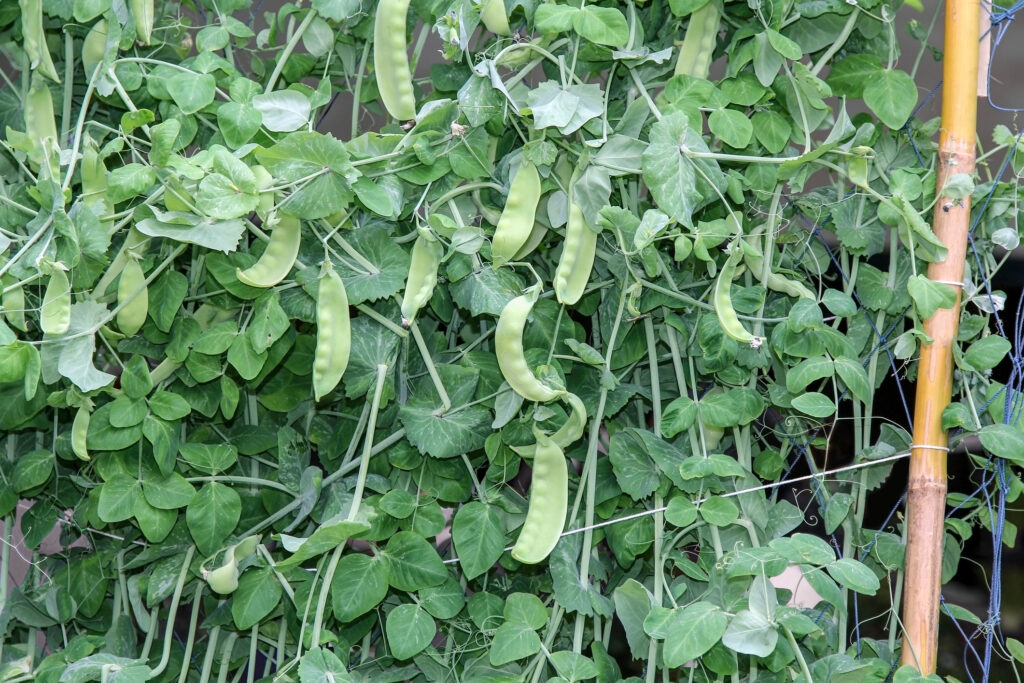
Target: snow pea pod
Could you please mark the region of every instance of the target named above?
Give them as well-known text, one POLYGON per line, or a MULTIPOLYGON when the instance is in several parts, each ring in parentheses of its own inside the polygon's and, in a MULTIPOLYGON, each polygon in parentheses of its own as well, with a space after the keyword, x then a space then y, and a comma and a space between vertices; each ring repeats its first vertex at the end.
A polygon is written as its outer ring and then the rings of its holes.
POLYGON ((417 313, 431 299, 437 280, 437 275, 442 255, 442 245, 429 232, 421 231, 418 235, 413 246, 408 276, 401 306, 402 324, 407 327, 411 324, 417 313))
POLYGON ((137 259, 130 254, 121 273, 118 284, 117 297, 119 309, 116 316, 118 328, 127 336, 131 336, 137 333, 144 324, 148 314, 148 291, 145 274, 137 259))
POLYGON ((554 276, 553 284, 557 300, 562 304, 573 305, 582 297, 590 278, 596 252, 597 235, 587 224, 580 207, 570 200, 564 246, 554 276))
POLYGON ((492 262, 495 267, 499 266, 514 258, 530 237, 534 226, 537 207, 541 193, 541 184, 540 177, 535 166, 524 159, 511 183, 505 207, 498 221, 492 243, 492 262))
POLYGON ((21 331, 28 331, 25 316, 25 297, 23 287, 12 279, 6 277, 0 280, 0 290, 4 290, 0 301, 0 306, 8 323, 21 331), (6 284, 10 282, 15 284, 6 284))
POLYGON ((29 59, 30 68, 53 81, 59 83, 60 81, 47 46, 43 24, 43 0, 20 0, 22 27, 23 47, 29 59))
POLYGON ((59 266, 54 268, 47 285, 42 303, 40 317, 40 326, 44 334, 55 335, 65 334, 69 328, 70 322, 71 294, 69 281, 66 272, 59 266))
POLYGON ((325 260, 318 288, 317 317, 317 341, 314 355, 313 372, 313 385, 315 400, 319 401, 322 397, 334 390, 342 378, 347 367, 351 348, 351 332, 348 297, 342 280, 334 270, 329 260, 325 260))
POLYGON ((416 115, 412 78, 407 52, 406 31, 406 18, 410 0, 379 0, 374 23, 374 60, 376 80, 381 99, 389 114, 393 117, 402 121, 413 119, 416 115))
MULTIPOLYGON (((551 434, 550 439, 558 446, 563 449, 567 448, 577 441, 583 434, 585 429, 587 416, 585 407, 581 399, 573 393, 566 393, 563 398, 569 405, 571 409, 568 419, 558 430, 551 434)), ((537 443, 526 446, 513 446, 511 450, 524 457, 534 457, 537 449, 537 443)))
POLYGON ((523 346, 523 334, 528 317, 539 296, 539 288, 533 287, 520 296, 513 299, 505 306, 500 315, 495 332, 496 357, 501 371, 506 381, 512 389, 529 401, 546 402, 558 397, 565 393, 551 388, 542 383, 533 373, 527 363, 523 346))
POLYGON ((690 16, 690 21, 683 42, 681 46, 674 73, 676 75, 686 74, 696 78, 707 79, 719 28, 720 14, 714 3, 709 0, 706 4, 693 12, 690 16))
POLYGON ((536 452, 534 457, 532 478, 527 516, 511 554, 517 561, 528 564, 536 564, 546 559, 558 542, 564 528, 568 498, 568 469, 563 451, 553 440, 539 431, 534 431, 537 442, 536 452))
POLYGON ((271 232, 270 240, 259 260, 246 270, 236 269, 236 277, 243 283, 254 287, 265 288, 274 286, 283 280, 291 270, 297 258, 301 241, 301 222, 299 218, 281 213, 276 225, 271 232))
POLYGON ((488 30, 496 35, 505 36, 511 35, 511 31, 503 0, 484 0, 480 15, 481 21, 488 30))
POLYGON ((90 460, 90 456, 87 448, 87 436, 91 418, 91 414, 87 406, 83 405, 79 407, 73 422, 71 434, 71 445, 73 453, 80 459, 86 461, 90 460))
POLYGON ((747 344, 752 348, 758 348, 765 340, 750 333, 741 323, 732 304, 731 293, 731 283, 742 255, 742 250, 737 243, 733 242, 729 248, 729 255, 715 282, 712 297, 712 304, 718 320, 725 333, 731 338, 741 343, 747 344))
MULTIPOLYGON (((816 294, 800 281, 793 280, 773 271, 768 276, 763 282, 768 289, 782 293, 795 298, 805 298, 816 300, 816 294)), ((753 247, 744 250, 743 258, 745 263, 755 277, 760 278, 763 271, 763 255, 753 247)))
POLYGON ((137 37, 139 41, 145 45, 150 43, 151 35, 154 24, 155 15, 154 0, 129 0, 130 8, 132 12, 137 37))

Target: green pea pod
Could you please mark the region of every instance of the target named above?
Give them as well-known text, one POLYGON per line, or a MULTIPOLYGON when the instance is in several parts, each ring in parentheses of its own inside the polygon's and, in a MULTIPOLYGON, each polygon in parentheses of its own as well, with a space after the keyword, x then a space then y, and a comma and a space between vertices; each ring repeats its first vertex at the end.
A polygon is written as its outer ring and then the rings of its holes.
POLYGON ((116 317, 118 327, 123 334, 131 336, 137 333, 144 324, 148 314, 148 291, 145 274, 136 258, 129 256, 120 276, 117 293, 118 311, 116 317))
POLYGON ((418 236, 413 246, 408 276, 401 306, 402 324, 408 327, 414 319, 416 314, 431 299, 437 280, 437 275, 443 251, 441 244, 431 236, 422 232, 418 236))
POLYGON ((715 282, 712 297, 712 304, 719 322, 726 334, 733 339, 741 343, 747 344, 752 348, 758 348, 765 340, 750 333, 741 323, 732 304, 731 293, 731 284, 743 252, 735 242, 729 246, 729 255, 715 282))
POLYGON ((495 339, 496 355, 500 369, 506 381, 512 389, 528 400, 540 402, 547 402, 564 394, 545 385, 534 375, 527 363, 523 346, 523 334, 528 317, 539 295, 539 288, 531 288, 524 294, 511 300, 502 310, 495 331, 495 339))
MULTIPOLYGON (((587 416, 585 407, 581 399, 573 393, 566 393, 563 398, 571 406, 571 411, 567 420, 559 429, 550 436, 551 440, 558 446, 563 449, 567 448, 577 441, 583 434, 585 430, 587 416)), ((526 446, 514 446, 511 450, 524 457, 534 457, 537 449, 536 443, 526 446)))
POLYGON ((9 278, 0 279, 0 290, 4 290, 0 300, 0 306, 8 323, 12 326, 22 331, 27 331, 27 327, 25 315, 25 298, 23 286, 9 278), (9 282, 14 284, 7 284, 9 282))
POLYGON ((29 59, 31 69, 55 82, 60 82, 46 43, 45 32, 43 26, 43 0, 20 0, 22 27, 23 47, 29 59))
POLYGON ((564 246, 556 270, 553 283, 556 297, 561 304, 573 305, 582 297, 590 278, 596 252, 597 234, 588 226, 579 206, 570 201, 564 246))
POLYGON ((683 42, 681 46, 674 73, 676 75, 686 74, 696 78, 707 79, 719 30, 720 14, 713 1, 709 0, 706 4, 693 12, 690 16, 690 21, 683 42))
POLYGON ((313 367, 313 385, 315 400, 319 401, 322 397, 334 390, 342 378, 348 364, 351 346, 351 333, 348 298, 343 282, 331 265, 329 261, 325 261, 318 289, 317 316, 317 339, 313 367))
POLYGON ((505 207, 498 221, 492 243, 492 264, 497 267, 514 258, 530 237, 535 223, 536 211, 541 193, 541 180, 536 168, 533 164, 523 159, 516 174, 511 183, 505 207))
POLYGON ((154 0, 129 0, 129 5, 133 16, 136 32, 137 39, 146 46, 150 43, 155 17, 154 0))
POLYGON ((90 457, 87 447, 87 437, 91 416, 89 408, 83 405, 79 407, 72 425, 71 438, 71 445, 73 453, 82 460, 89 461, 90 457))
POLYGON ((247 270, 235 269, 238 280, 250 286, 264 288, 271 287, 279 283, 288 275, 295 263, 299 251, 301 239, 301 222, 299 218, 286 214, 279 214, 279 221, 272 231, 269 242, 259 260, 247 270))
POLYGON ((496 35, 506 36, 511 35, 511 31, 503 0, 484 0, 480 15, 481 21, 488 30, 496 35))
POLYGON ((563 532, 568 504, 568 469, 563 451, 548 436, 536 431, 537 446, 534 458, 528 512, 524 523, 511 554, 517 561, 528 564, 536 564, 546 559, 556 545, 563 532))
POLYGON ((227 560, 224 564, 206 574, 206 580, 211 589, 216 593, 222 595, 227 595, 233 593, 238 587, 239 572, 237 568, 237 563, 233 552, 229 552, 227 560))
MULTIPOLYGON (((770 272, 767 279, 762 282, 768 289, 782 293, 795 298, 807 298, 813 300, 817 299, 816 294, 801 282, 787 278, 775 272, 770 272)), ((763 256, 752 247, 750 251, 744 250, 743 258, 746 265, 756 277, 760 278, 763 271, 763 256)))
POLYGON ((108 26, 105 19, 99 19, 92 27, 84 39, 81 51, 81 57, 86 76, 91 78, 96 67, 102 63, 106 53, 107 32, 108 26))
POLYGON ((376 80, 381 99, 388 112, 393 118, 404 121, 414 119, 416 114, 412 77, 407 53, 406 30, 406 20, 410 0, 379 0, 374 23, 374 60, 376 80))
POLYGON ((29 154, 29 159, 42 169, 48 159, 52 177, 59 176, 59 143, 51 94, 45 82, 37 75, 33 73, 31 86, 24 103, 24 119, 27 136, 39 145, 29 154))
POLYGON ((63 335, 68 331, 70 323, 71 296, 70 285, 67 275, 62 269, 54 268, 44 293, 40 316, 40 327, 44 334, 53 335, 63 335))

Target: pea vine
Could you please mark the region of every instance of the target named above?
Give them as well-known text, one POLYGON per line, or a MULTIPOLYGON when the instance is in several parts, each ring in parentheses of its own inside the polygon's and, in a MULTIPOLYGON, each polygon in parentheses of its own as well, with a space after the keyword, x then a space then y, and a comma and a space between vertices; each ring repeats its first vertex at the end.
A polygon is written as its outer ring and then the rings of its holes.
MULTIPOLYGON (((1004 162, 1020 173, 1024 160, 1008 127, 980 137, 979 173, 954 175, 942 196, 975 199, 974 251, 963 291, 925 277, 926 264, 946 255, 927 222, 936 201, 936 120, 917 119, 919 63, 936 49, 919 21, 911 24, 918 54, 899 54, 898 0, 630 0, 566 3, 527 0, 298 0, 278 6, 245 0, 25 0, 0 4, 0 52, 13 69, 0 71, 0 435, 0 517, 0 681, 589 681, 942 681, 898 665, 903 519, 868 513, 898 503, 881 487, 910 448, 909 418, 892 399, 914 380, 923 320, 940 308, 961 307, 954 401, 943 415, 958 450, 989 488, 1019 493, 1024 434, 1007 419, 1018 395, 998 371, 1012 346, 994 327, 1007 297, 988 285, 1017 243, 1018 184, 1000 178, 1004 162), (56 551, 43 541, 57 527, 56 551)), ((950 495, 942 578, 956 574, 963 542, 996 522, 970 482, 950 495)), ((947 601, 946 615, 981 625, 981 616, 947 601)), ((1010 638, 1004 658, 1024 661, 1024 646, 1010 638)))

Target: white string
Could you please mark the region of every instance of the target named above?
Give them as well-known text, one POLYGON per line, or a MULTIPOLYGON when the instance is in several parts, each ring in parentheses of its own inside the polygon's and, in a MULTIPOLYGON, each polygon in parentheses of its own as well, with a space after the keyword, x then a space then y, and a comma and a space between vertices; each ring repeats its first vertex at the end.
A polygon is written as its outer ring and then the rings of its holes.
POLYGON ((946 453, 950 452, 950 448, 947 446, 936 445, 922 444, 916 444, 910 446, 911 451, 918 449, 933 450, 941 451, 946 453))
MULTIPOLYGON (((813 474, 797 477, 779 482, 765 484, 741 490, 722 494, 716 497, 729 498, 763 490, 770 489, 850 471, 890 463, 910 456, 912 452, 906 451, 875 460, 845 466, 813 474)), ((592 525, 563 532, 560 537, 565 537, 664 512, 668 509, 666 505, 621 517, 596 523, 592 525)), ((937 446, 912 446, 912 448, 934 448, 948 451, 950 449, 937 446)), ((450 559, 443 560, 443 564, 453 564, 459 561, 458 556, 450 559)), ((708 497, 692 501, 698 505, 706 502, 708 497)), ((511 551, 515 546, 508 546, 503 550, 511 551)))
POLYGON ((930 281, 937 283, 943 284, 954 287, 958 287, 963 288, 963 282, 957 282, 946 280, 935 279, 930 281))

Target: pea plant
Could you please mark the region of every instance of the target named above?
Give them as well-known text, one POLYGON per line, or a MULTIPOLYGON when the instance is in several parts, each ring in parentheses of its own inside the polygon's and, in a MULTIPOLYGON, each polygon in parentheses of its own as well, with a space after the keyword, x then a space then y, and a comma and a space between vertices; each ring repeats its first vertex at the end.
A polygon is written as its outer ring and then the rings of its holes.
MULTIPOLYGON (((944 581, 956 574, 963 543, 980 530, 1011 546, 1016 533, 984 501, 1019 495, 1024 433, 1012 425, 1020 378, 999 371, 1012 346, 996 325, 1007 296, 989 284, 1017 242, 1018 184, 1000 170, 1024 171, 1010 128, 979 136, 979 173, 954 175, 942 196, 975 199, 973 245, 963 292, 924 273, 946 250, 927 225, 934 207, 937 121, 918 117, 918 65, 939 55, 929 35, 939 13, 897 23, 898 0, 581 0, 298 0, 278 6, 244 0, 23 0, 0 3, 0 159, 0 517, 0 681, 491 681, 934 681, 899 663, 903 517, 867 513, 899 505, 886 481, 909 452, 911 419, 894 397, 911 389, 924 320, 940 308, 961 307, 953 402, 943 416, 973 480, 954 484, 942 563, 944 581), (901 56, 897 38, 908 29, 920 47, 901 56)), ((943 613, 970 627, 986 617, 947 601, 943 613)), ((1024 648, 1012 638, 995 651, 1008 665, 1024 648)))

